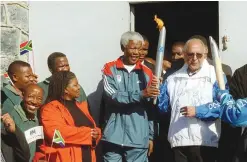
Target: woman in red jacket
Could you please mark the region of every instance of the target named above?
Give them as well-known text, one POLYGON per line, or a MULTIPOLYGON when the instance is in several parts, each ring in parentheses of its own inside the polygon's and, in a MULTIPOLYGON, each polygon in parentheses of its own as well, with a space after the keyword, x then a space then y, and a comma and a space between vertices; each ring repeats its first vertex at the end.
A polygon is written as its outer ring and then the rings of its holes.
POLYGON ((45 152, 48 162, 96 162, 95 147, 101 137, 101 132, 99 128, 97 128, 95 123, 88 110, 88 106, 86 101, 81 103, 76 102, 75 98, 79 97, 80 93, 80 87, 77 79, 74 73, 70 72, 58 72, 53 74, 50 81, 48 95, 46 102, 41 111, 41 121, 44 128, 46 147, 40 147, 45 152), (51 146, 52 141, 55 129, 59 131, 65 142, 65 146, 63 147, 58 144, 53 143, 52 148, 46 146, 51 146))

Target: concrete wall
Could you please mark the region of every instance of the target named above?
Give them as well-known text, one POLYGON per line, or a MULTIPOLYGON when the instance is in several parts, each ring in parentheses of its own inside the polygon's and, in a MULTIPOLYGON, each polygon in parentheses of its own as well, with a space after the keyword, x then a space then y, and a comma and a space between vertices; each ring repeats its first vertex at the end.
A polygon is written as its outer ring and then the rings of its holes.
POLYGON ((20 56, 20 44, 26 41, 28 41, 29 31, 29 7, 27 2, 16 2, 12 1, 14 2, 1 2, 1 74, 5 73, 10 63, 14 61, 15 60, 19 60, 28 61, 28 53, 24 54, 25 55, 20 56))
POLYGON ((81 85, 89 96, 89 99, 93 109, 97 109, 99 105, 100 92, 102 89, 98 85, 102 77, 101 74, 101 70, 106 62, 114 60, 122 54, 120 47, 120 37, 122 33, 129 30, 129 20, 130 10, 128 2, 38 2, 30 1, 30 9, 29 13, 30 17, 30 38, 33 42, 33 49, 35 70, 39 77, 39 81, 40 81, 50 76, 47 65, 47 58, 50 53, 57 51, 65 53, 68 57, 71 67, 71 71, 75 72, 81 85), (98 86, 98 92, 94 93, 97 89, 98 86))
POLYGON ((246 48, 247 28, 247 9, 246 11, 247 6, 247 2, 239 2, 241 1, 235 2, 226 1, 228 2, 219 1, 219 35, 220 49, 222 49, 222 41, 221 39, 225 34, 229 39, 228 43, 227 41, 228 49, 224 51, 221 51, 222 62, 228 65, 232 68, 233 72, 238 68, 246 64, 247 64, 247 52, 246 48))

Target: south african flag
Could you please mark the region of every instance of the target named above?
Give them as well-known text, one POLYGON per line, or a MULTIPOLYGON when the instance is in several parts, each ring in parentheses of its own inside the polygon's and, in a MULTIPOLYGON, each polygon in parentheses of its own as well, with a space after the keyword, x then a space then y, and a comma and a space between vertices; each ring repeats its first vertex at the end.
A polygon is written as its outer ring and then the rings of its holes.
POLYGON ((65 142, 59 130, 55 129, 53 137, 52 142, 56 143, 63 147, 65 146, 65 142))
POLYGON ((22 55, 30 51, 32 51, 32 40, 28 41, 27 41, 21 44, 20 47, 20 55, 22 55))

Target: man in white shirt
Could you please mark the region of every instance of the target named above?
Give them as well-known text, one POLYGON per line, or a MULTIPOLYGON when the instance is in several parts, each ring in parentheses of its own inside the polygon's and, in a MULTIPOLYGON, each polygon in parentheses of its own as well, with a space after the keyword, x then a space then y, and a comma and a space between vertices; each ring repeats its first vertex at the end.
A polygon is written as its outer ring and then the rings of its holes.
POLYGON ((206 57, 206 50, 202 41, 198 39, 189 39, 184 46, 184 52, 185 64, 181 69, 169 76, 160 89, 159 102, 159 110, 165 112, 171 111, 171 118, 168 136, 168 139, 174 152, 176 162, 214 162, 217 158, 217 152, 218 142, 220 135, 220 120, 208 121, 203 121, 204 112, 200 112, 196 118, 186 118, 180 111, 192 107, 196 107, 199 112, 203 107, 211 105, 213 107, 220 106, 217 101, 214 93, 218 88, 214 67, 207 62, 206 57), (170 104, 171 110, 168 109, 170 104))

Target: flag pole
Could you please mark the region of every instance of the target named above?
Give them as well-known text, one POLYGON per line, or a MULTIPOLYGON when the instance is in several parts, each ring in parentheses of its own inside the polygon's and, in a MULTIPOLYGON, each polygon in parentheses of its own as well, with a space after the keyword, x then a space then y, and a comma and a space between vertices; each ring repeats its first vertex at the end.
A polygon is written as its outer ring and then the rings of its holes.
MULTIPOLYGON (((56 130, 55 128, 52 140, 51 147, 52 149, 53 143, 53 142, 55 135, 56 130)), ((51 152, 50 154, 49 152, 48 158, 48 162, 49 162, 51 152)))
MULTIPOLYGON (((35 73, 35 67, 34 67, 34 48, 33 48, 33 44, 32 44, 32 52, 31 52, 31 57, 32 57, 32 59, 29 59, 29 62, 31 62, 30 64, 32 64, 32 68, 34 73, 35 73), (31 60, 33 61, 31 62, 31 60)), ((32 41, 32 40, 31 40, 32 41)), ((33 42, 32 43, 33 43, 33 42)))

